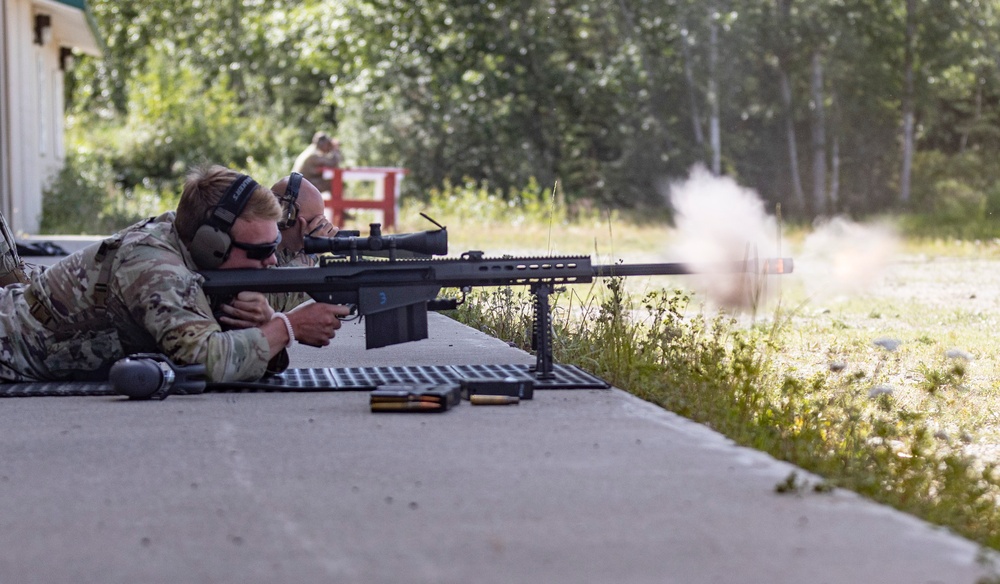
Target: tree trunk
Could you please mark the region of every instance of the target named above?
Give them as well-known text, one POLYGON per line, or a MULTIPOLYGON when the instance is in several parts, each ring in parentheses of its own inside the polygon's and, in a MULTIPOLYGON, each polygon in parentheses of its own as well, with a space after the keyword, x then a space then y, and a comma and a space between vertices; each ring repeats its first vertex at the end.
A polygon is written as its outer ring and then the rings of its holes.
POLYGON ((813 215, 820 215, 827 212, 826 183, 827 179, 826 154, 826 127, 824 107, 823 76, 823 66, 820 51, 813 52, 811 86, 813 106, 812 143, 813 169, 813 215))
MULTIPOLYGON (((971 127, 976 127, 978 126, 982 116, 982 105, 983 99, 982 84, 977 76, 976 92, 975 99, 975 106, 973 118, 974 123, 971 127)), ((959 150, 962 153, 966 152, 968 145, 970 131, 968 125, 966 128, 962 130, 961 134, 959 150)))
POLYGON ((721 175, 721 147, 720 124, 720 110, 718 94, 717 74, 718 48, 718 25, 714 5, 709 4, 709 28, 710 32, 709 45, 709 68, 708 99, 710 111, 710 144, 712 152, 712 173, 716 176, 721 175))
POLYGON ((690 113, 694 134, 695 141, 700 151, 704 144, 704 137, 701 123, 697 97, 697 89, 694 81, 694 77, 691 62, 691 54, 690 47, 688 43, 688 29, 685 17, 682 21, 681 46, 685 77, 688 88, 690 113))
POLYGON ((831 151, 830 189, 829 194, 830 209, 831 213, 835 213, 841 210, 839 198, 840 153, 840 133, 839 131, 841 120, 839 109, 839 104, 836 93, 832 91, 831 100, 831 125, 833 132, 831 151))
POLYGON ((666 150, 671 150, 673 146, 668 130, 667 122, 669 105, 667 96, 658 80, 653 61, 645 47, 640 32, 636 26, 633 14, 625 0, 619 0, 618 4, 625 22, 629 35, 633 37, 635 45, 639 51, 640 61, 649 84, 651 103, 651 113, 656 123, 663 141, 663 145, 666 150))
MULTIPOLYGON (((234 65, 238 55, 242 53, 247 47, 247 41, 243 38, 244 30, 242 16, 243 8, 243 4, 242 0, 231 0, 230 4, 231 12, 231 21, 227 28, 230 38, 230 44, 231 58, 235 61, 229 65, 234 65)), ((235 67, 229 66, 229 72, 231 87, 235 94, 242 99, 247 98, 244 94, 245 85, 243 71, 242 67, 235 67)))
POLYGON ((904 204, 909 204, 910 199, 912 164, 914 149, 914 50, 916 31, 916 0, 906 0, 906 20, 904 62, 904 83, 902 101, 902 118, 903 141, 900 200, 904 204))
POLYGON ((839 134, 834 134, 832 145, 831 166, 830 203, 830 208, 832 213, 839 211, 839 172, 840 174, 839 138, 839 134))
POLYGON ((806 210, 806 203, 799 168, 797 149, 797 143, 794 125, 794 113, 791 89, 788 73, 786 69, 788 62, 788 50, 785 32, 790 25, 790 13, 792 0, 776 0, 776 5, 778 12, 778 31, 777 64, 781 97, 785 115, 786 142, 789 154, 790 178, 792 185, 797 210, 800 214, 804 214, 806 210))
POLYGON ((800 212, 805 212, 805 199, 799 169, 797 153, 797 143, 794 126, 791 90, 787 73, 779 62, 779 78, 781 94, 785 112, 786 140, 789 153, 789 160, 791 180, 795 197, 795 202, 800 212))

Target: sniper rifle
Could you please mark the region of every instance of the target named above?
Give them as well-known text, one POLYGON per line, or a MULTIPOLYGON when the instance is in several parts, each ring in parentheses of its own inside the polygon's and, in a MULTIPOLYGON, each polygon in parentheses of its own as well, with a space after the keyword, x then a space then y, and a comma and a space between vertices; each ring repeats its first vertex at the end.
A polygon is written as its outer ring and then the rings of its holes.
POLYGON ((553 377, 550 297, 561 285, 589 283, 603 277, 674 275, 713 272, 763 274, 787 274, 793 270, 792 258, 751 259, 709 266, 694 266, 683 263, 658 263, 593 265, 589 256, 487 257, 480 251, 469 251, 456 258, 433 258, 429 256, 447 254, 447 228, 416 233, 382 236, 379 224, 371 224, 371 235, 364 237, 350 233, 334 238, 306 238, 306 252, 323 254, 317 267, 212 270, 200 272, 204 279, 202 286, 207 295, 215 297, 231 296, 243 291, 270 293, 305 292, 318 302, 351 306, 366 321, 366 348, 370 349, 428 338, 427 315, 429 310, 455 309, 473 287, 502 286, 528 286, 533 298, 532 348, 536 355, 535 376, 541 380, 553 377), (462 293, 461 299, 438 297, 442 288, 458 288, 462 293))

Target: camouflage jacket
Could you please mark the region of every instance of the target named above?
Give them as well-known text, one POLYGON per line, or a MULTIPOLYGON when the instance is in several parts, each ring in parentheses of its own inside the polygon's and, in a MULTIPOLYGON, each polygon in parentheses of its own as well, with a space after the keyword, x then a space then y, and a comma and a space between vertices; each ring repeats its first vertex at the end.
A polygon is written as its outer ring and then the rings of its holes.
POLYGON ((342 154, 338 151, 332 151, 325 154, 317 148, 315 144, 310 144, 297 158, 293 166, 293 170, 302 174, 304 178, 322 192, 328 192, 331 188, 331 179, 323 177, 323 168, 337 168, 343 159, 342 154))
POLYGON ((0 346, 0 378, 10 378, 12 368, 23 377, 11 380, 86 378, 88 372, 99 378, 115 360, 135 352, 162 352, 179 364, 204 363, 210 381, 257 380, 266 373, 270 347, 259 328, 222 331, 201 288, 202 279, 190 255, 173 227, 173 212, 130 227, 103 242, 74 253, 41 273, 28 286, 12 285, 0 292, 0 328, 7 328, 5 337, 9 339, 12 324, 25 333, 23 342, 0 346), (12 313, 16 322, 7 322, 12 313), (106 290, 98 283, 105 280, 106 290))

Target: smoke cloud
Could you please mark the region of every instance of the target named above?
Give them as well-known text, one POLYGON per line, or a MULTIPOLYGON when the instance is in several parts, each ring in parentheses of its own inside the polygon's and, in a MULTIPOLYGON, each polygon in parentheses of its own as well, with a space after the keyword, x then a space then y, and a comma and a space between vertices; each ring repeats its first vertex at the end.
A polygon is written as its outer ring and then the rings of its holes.
MULTIPOLYGON (((871 285, 884 271, 898 247, 898 235, 887 225, 861 225, 841 216, 817 222, 812 233, 805 238, 801 250, 794 253, 780 236, 777 219, 768 213, 762 200, 754 190, 740 186, 731 177, 715 177, 702 166, 695 166, 687 180, 670 183, 666 193, 675 212, 675 236, 669 250, 670 256, 698 267, 757 258, 794 257, 794 278, 803 282, 810 299, 825 299, 833 296, 859 293, 871 285)), ((774 279, 789 276, 764 276, 760 274, 741 274, 713 273, 709 271, 691 278, 693 287, 721 307, 740 310, 760 308, 777 287, 774 279)))
POLYGON ((881 274, 898 248, 898 236, 891 227, 883 225, 861 225, 842 217, 837 217, 817 224, 815 229, 804 241, 803 248, 796 262, 796 271, 805 284, 810 297, 822 299, 834 296, 859 293, 871 286, 881 274))
POLYGON ((768 214, 763 202, 755 191, 738 185, 731 177, 715 177, 701 165, 692 168, 689 179, 669 184, 668 190, 669 200, 675 213, 675 238, 669 253, 707 272, 691 277, 695 289, 707 295, 710 300, 723 307, 738 309, 757 308, 765 299, 769 277, 753 274, 713 273, 709 266, 757 258, 781 257, 784 246, 781 240, 776 218, 768 214))

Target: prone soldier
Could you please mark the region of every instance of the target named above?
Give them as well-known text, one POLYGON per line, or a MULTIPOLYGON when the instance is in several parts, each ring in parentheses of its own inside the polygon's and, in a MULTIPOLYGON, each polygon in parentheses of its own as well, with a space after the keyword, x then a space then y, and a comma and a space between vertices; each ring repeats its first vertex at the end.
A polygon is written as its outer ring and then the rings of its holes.
MULTIPOLYGON (((286 313, 274 312, 260 294, 246 293, 224 332, 201 288, 200 269, 267 268, 276 265, 275 252, 282 239, 277 225, 283 211, 273 193, 249 177, 219 166, 197 168, 188 176, 177 210, 136 224, 107 239, 71 255, 24 282, 15 248, 0 260, 0 278, 8 271, 16 281, 0 289, 0 381, 102 379, 115 361, 131 353, 161 352, 180 365, 203 364, 209 381, 257 380, 268 372, 269 363, 276 363, 295 340, 315 346, 327 346, 340 326, 339 317, 348 313, 346 307, 310 302, 286 313)), ((8 248, 14 245, 6 225, 0 217, 8 248)))
MULTIPOLYGON (((331 237, 339 230, 326 219, 323 196, 315 186, 298 172, 292 172, 289 176, 282 178, 270 188, 281 205, 281 217, 277 223, 281 238, 275 255, 278 267, 312 267, 317 265, 316 257, 305 252, 305 236, 331 237)), ((264 302, 275 310, 287 312, 312 299, 307 294, 300 292, 281 293, 264 296, 254 292, 242 292, 219 304, 217 314, 219 321, 225 326, 243 328, 259 326, 272 317, 260 302, 264 302)))

